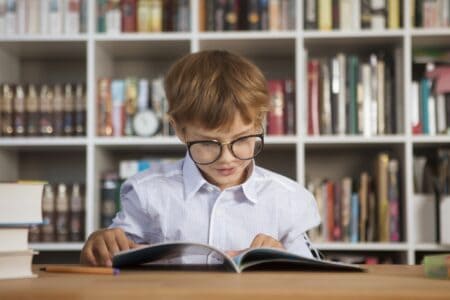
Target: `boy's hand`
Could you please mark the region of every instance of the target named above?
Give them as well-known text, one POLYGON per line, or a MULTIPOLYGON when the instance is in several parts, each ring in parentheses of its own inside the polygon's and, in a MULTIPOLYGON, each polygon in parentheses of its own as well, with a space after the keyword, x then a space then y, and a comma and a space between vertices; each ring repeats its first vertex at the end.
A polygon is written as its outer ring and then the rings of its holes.
POLYGON ((274 248, 285 249, 283 245, 277 240, 272 237, 271 236, 260 233, 254 238, 249 248, 241 250, 235 250, 225 251, 226 254, 232 257, 236 256, 246 251, 251 248, 274 248))
POLYGON ((115 228, 111 229, 102 229, 91 234, 84 246, 81 252, 80 259, 80 263, 96 266, 102 265, 103 266, 112 266, 112 258, 117 252, 138 247, 139 245, 128 239, 123 230, 119 228, 115 228))

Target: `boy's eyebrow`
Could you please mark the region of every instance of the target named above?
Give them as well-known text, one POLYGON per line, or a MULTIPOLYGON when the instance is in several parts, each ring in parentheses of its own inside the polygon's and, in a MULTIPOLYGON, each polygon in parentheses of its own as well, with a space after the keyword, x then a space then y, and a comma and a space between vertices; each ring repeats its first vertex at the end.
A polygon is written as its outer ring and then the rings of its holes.
MULTIPOLYGON (((196 133, 194 134, 200 138, 202 138, 210 140, 215 140, 218 138, 214 137, 208 136, 207 135, 199 134, 196 133)), ((243 135, 246 133, 250 133, 251 129, 252 128, 248 129, 247 129, 233 136, 233 140, 234 139, 243 135)))

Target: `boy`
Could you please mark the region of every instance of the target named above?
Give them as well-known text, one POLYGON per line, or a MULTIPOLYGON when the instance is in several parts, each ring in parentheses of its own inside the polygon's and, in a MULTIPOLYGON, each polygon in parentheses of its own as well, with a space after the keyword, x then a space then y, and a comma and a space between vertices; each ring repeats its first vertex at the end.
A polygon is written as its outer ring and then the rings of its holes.
POLYGON ((316 203, 311 194, 295 182, 285 177, 256 166, 253 158, 260 153, 263 147, 263 122, 270 105, 266 81, 260 70, 248 60, 225 51, 204 51, 184 56, 172 66, 165 79, 165 88, 168 101, 170 121, 178 138, 187 146, 187 153, 184 159, 176 163, 166 163, 136 175, 123 184, 121 191, 122 211, 118 213, 109 229, 99 230, 90 236, 81 253, 81 263, 111 266, 112 256, 119 251, 131 249, 139 245, 173 241, 185 241, 210 244, 234 256, 249 247, 271 247, 280 248, 306 256, 312 256, 305 232, 319 224, 320 220, 316 203))

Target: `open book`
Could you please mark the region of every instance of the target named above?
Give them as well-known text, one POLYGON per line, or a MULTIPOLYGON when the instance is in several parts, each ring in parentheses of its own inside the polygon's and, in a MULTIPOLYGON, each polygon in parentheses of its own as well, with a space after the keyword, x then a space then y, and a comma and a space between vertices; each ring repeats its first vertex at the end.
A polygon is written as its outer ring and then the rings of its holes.
POLYGON ((226 270, 240 273, 245 270, 313 270, 336 271, 365 271, 365 269, 359 266, 304 257, 284 250, 271 248, 256 248, 250 249, 233 258, 227 255, 223 252, 209 245, 185 242, 173 242, 171 243, 163 243, 151 245, 120 252, 113 257, 113 267, 118 268, 122 268, 142 266, 160 266, 165 263, 177 261, 182 265, 182 258, 196 256, 204 258, 204 267, 208 266, 210 262, 226 270))

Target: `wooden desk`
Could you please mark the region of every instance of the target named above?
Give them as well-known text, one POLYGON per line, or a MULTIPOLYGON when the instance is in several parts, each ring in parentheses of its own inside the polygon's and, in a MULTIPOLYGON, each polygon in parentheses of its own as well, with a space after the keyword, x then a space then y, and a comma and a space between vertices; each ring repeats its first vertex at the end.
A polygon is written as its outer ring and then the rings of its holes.
MULTIPOLYGON (((0 281, 0 299, 60 299, 64 300, 77 299, 119 299, 123 300, 152 299, 251 299, 295 299, 299 300, 308 299, 416 299, 450 299, 450 280, 439 280, 423 278, 421 266, 404 266, 383 265, 379 266, 369 266, 369 273, 333 273, 311 272, 252 272, 239 274, 218 272, 144 271, 124 271, 118 276, 100 275, 63 274, 39 272, 39 278, 33 279, 10 280, 0 281)), ((34 266, 37 271, 39 266, 34 266)))

